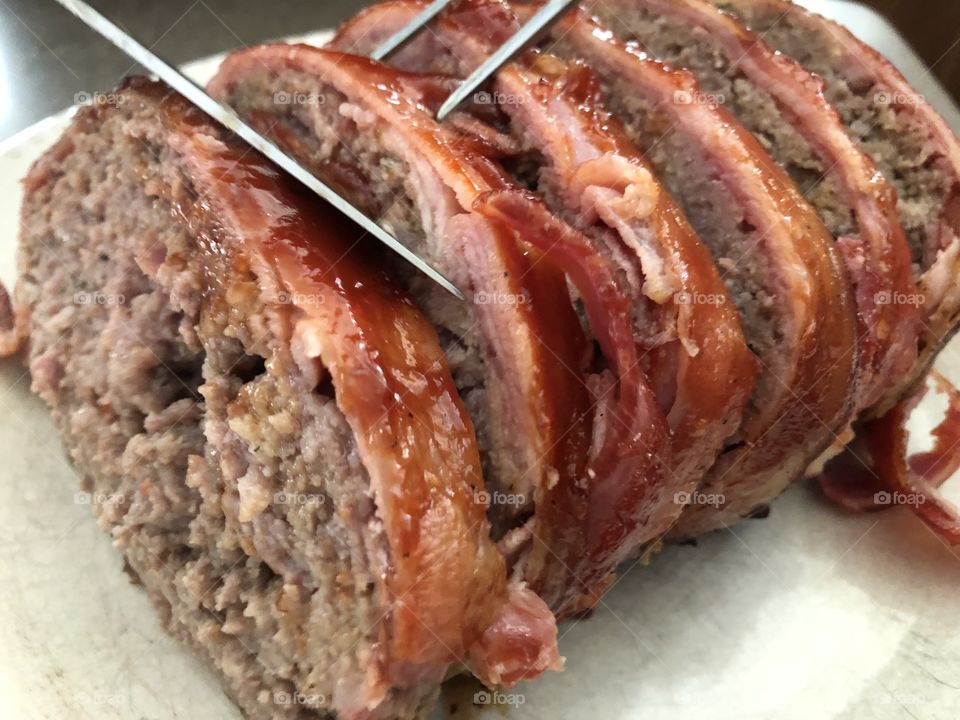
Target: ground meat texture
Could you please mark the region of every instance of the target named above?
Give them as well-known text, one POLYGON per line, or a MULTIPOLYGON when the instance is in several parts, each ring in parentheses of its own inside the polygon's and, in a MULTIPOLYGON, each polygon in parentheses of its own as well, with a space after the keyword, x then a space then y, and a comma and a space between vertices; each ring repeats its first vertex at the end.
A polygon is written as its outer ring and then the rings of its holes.
MULTIPOLYGON (((379 581, 387 558, 355 439, 327 386, 303 375, 291 355, 285 309, 263 299, 251 271, 231 257, 216 257, 204 249, 204 237, 219 231, 165 140, 155 98, 128 89, 119 108, 96 106, 83 110, 66 136, 37 163, 26 180, 16 304, 30 308, 30 363, 35 389, 48 404, 101 525, 113 535, 133 575, 144 585, 170 632, 184 640, 221 675, 226 689, 249 718, 303 719, 328 716, 334 697, 351 693, 350 678, 362 677, 378 637, 383 606, 379 581)), ((437 687, 429 683, 394 692, 388 707, 395 717, 415 717, 432 704, 437 687)))
MULTIPOLYGON (((342 190, 344 195, 391 231, 406 246, 446 274, 458 287, 469 288, 468 280, 457 275, 437 227, 424 227, 423 217, 430 216, 432 206, 452 202, 436 187, 437 197, 427 196, 414 178, 416 172, 402 159, 393 154, 364 126, 364 110, 353 105, 337 89, 309 75, 294 70, 270 74, 231 87, 228 102, 246 118, 263 123, 263 131, 278 139, 307 167, 342 190)), ((490 380, 479 326, 469 303, 451 303, 445 290, 403 262, 391 268, 438 331, 456 385, 475 425, 485 478, 491 487, 524 499, 520 504, 491 506, 490 517, 497 539, 523 522, 531 510, 534 493, 526 469, 512 466, 511 454, 499 451, 512 440, 499 436, 486 385, 490 380)))
MULTIPOLYGON (((741 123, 756 136, 764 148, 785 169, 836 238, 856 231, 856 222, 832 169, 785 118, 770 95, 751 81, 710 38, 707 30, 674 17, 663 16, 643 7, 634 7, 623 20, 623 25, 610 25, 625 29, 624 38, 636 42, 653 56, 674 67, 687 69, 695 74, 706 96, 692 99, 697 102, 716 102, 731 111, 741 123)), ((599 12, 603 19, 612 23, 610 13, 599 12)))
POLYGON ((790 377, 793 370, 781 352, 791 321, 772 289, 776 284, 775 277, 780 270, 770 263, 761 251, 765 238, 765 231, 754 226, 746 215, 743 206, 731 201, 730 190, 723 177, 714 171, 711 159, 705 156, 700 146, 672 124, 669 118, 650 100, 630 90, 629 83, 615 85, 604 79, 605 94, 612 108, 624 122, 629 135, 643 151, 663 185, 679 202, 687 219, 710 249, 731 297, 739 312, 749 346, 771 372, 761 378, 752 401, 755 412, 763 410, 756 405, 758 400, 768 402, 783 395, 781 378, 790 377))
POLYGON ((948 204, 955 201, 957 180, 955 170, 930 141, 929 130, 922 119, 902 110, 902 105, 909 106, 924 101, 920 96, 900 97, 901 93, 878 84, 866 65, 862 67, 847 56, 856 51, 843 45, 827 32, 823 19, 793 9, 789 3, 749 0, 713 0, 714 4, 735 14, 770 46, 793 58, 824 80, 826 97, 837 110, 846 129, 861 145, 896 189, 900 220, 910 240, 916 263, 922 270, 934 260, 941 218, 949 212, 948 204))

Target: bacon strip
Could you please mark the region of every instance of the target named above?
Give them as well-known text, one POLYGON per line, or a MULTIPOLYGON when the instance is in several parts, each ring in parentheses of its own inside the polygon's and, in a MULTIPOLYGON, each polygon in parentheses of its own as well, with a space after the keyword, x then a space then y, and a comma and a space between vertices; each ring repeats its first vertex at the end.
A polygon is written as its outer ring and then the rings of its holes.
MULTIPOLYGON (((508 65, 499 72, 491 99, 503 101, 501 107, 512 120, 515 134, 544 155, 546 165, 540 174, 558 210, 581 228, 631 283, 624 290, 633 305, 642 354, 673 432, 674 463, 670 483, 679 497, 690 493, 716 458, 724 441, 735 432, 756 376, 755 362, 744 340, 737 313, 709 253, 616 120, 605 110, 597 80, 586 67, 545 54, 529 52, 524 61, 508 65)), ((397 55, 396 65, 418 72, 453 71, 465 76, 520 26, 510 7, 498 0, 456 3, 440 20, 397 55)), ((419 9, 418 2, 385 2, 366 11, 342 28, 333 43, 363 53, 373 49, 372 37, 404 26, 419 9)), ((683 507, 678 502, 672 514, 665 513, 658 525, 665 532, 683 507)))
POLYGON ((896 400, 897 381, 916 363, 921 310, 916 303, 898 302, 896 298, 916 298, 919 294, 912 277, 910 249, 896 210, 896 193, 867 154, 858 147, 843 128, 836 111, 825 98, 823 81, 789 58, 772 50, 762 39, 706 0, 613 0, 597 7, 598 14, 615 29, 632 27, 633 12, 646 10, 696 29, 705 55, 717 47, 749 81, 772 97, 780 113, 807 142, 836 181, 851 210, 857 232, 837 240, 855 290, 860 326, 859 340, 861 375, 856 411, 896 400))
POLYGON ((828 463, 818 481, 826 496, 845 509, 858 512, 884 509, 892 504, 905 504, 937 534, 952 545, 960 545, 960 510, 942 496, 938 488, 960 468, 960 392, 946 379, 934 371, 929 379, 915 392, 882 417, 867 424, 860 430, 860 442, 848 448, 844 454, 828 463), (932 387, 936 392, 947 395, 948 406, 943 419, 931 432, 935 444, 932 450, 910 456, 907 449, 908 436, 906 425, 912 411, 932 387))
MULTIPOLYGON (((352 245, 357 229, 304 193, 295 192, 272 166, 248 152, 230 147, 199 131, 198 112, 170 109, 171 142, 204 185, 197 189, 218 217, 230 218, 229 226, 244 227, 247 254, 262 273, 268 273, 291 300, 292 340, 302 363, 319 362, 332 379, 338 405, 353 429, 388 543, 390 566, 385 580, 389 593, 379 655, 371 660, 361 704, 373 717, 392 686, 441 679, 451 662, 476 662, 481 667, 538 649, 521 670, 529 676, 562 665, 556 650, 556 627, 549 609, 535 594, 518 583, 507 584, 504 559, 490 538, 484 507, 475 497, 484 487, 474 429, 455 388, 434 329, 383 273, 372 267, 352 245)), ((341 710, 355 716, 355 707, 341 710)))
MULTIPOLYGON (((593 249, 583 235, 550 214, 537 199, 514 192, 500 192, 480 198, 475 206, 481 212, 498 218, 524 234, 524 238, 567 272, 571 281, 581 293, 592 329, 618 377, 616 397, 604 387, 598 400, 606 416, 602 432, 595 434, 595 443, 587 469, 586 549, 575 576, 588 592, 586 598, 575 598, 577 608, 592 607, 599 598, 599 591, 616 565, 631 556, 642 544, 654 538, 675 515, 674 491, 676 480, 666 480, 666 468, 657 451, 669 441, 656 400, 645 381, 631 327, 629 302, 624 298, 610 267, 593 249)), ((562 516, 552 522, 564 522, 562 516)))
MULTIPOLYGON (((332 85, 373 119, 365 130, 390 150, 438 179, 437 193, 450 188, 460 208, 456 217, 427 219, 424 227, 439 227, 454 240, 437 256, 472 282, 474 273, 484 272, 483 281, 524 279, 514 291, 527 297, 507 325, 501 305, 478 306, 483 332, 495 349, 496 375, 507 379, 530 378, 526 385, 508 387, 501 399, 513 417, 540 432, 531 442, 511 424, 505 427, 518 443, 538 450, 531 464, 543 471, 534 474, 535 514, 523 531, 530 537, 528 552, 519 563, 532 586, 561 611, 604 582, 620 557, 652 534, 647 526, 638 526, 639 487, 663 488, 670 433, 639 369, 620 362, 621 352, 636 352, 630 335, 608 333, 609 309, 591 298, 614 296, 618 287, 601 286, 593 276, 584 275, 565 252, 546 246, 539 228, 553 220, 543 207, 512 187, 499 168, 458 135, 437 126, 423 110, 431 96, 422 77, 394 71, 363 58, 301 46, 256 48, 230 57, 210 87, 214 93, 229 98, 238 84, 255 85, 258 74, 270 77, 292 69, 332 85), (579 328, 563 286, 565 272, 577 283, 611 366, 622 376, 587 378, 575 353, 579 328), (591 433, 589 415, 595 416, 591 457, 600 456, 610 473, 594 478, 584 476, 591 433), (532 353, 517 352, 517 341, 526 326, 541 346, 532 353), (603 409, 593 412, 577 399, 588 390, 603 409), (614 412, 613 395, 627 398, 630 413, 614 412), (623 540, 616 550, 593 551, 586 548, 615 542, 610 538, 623 540), (519 207, 524 220, 518 224, 510 218, 519 207), (546 259, 526 246, 526 242, 546 251, 546 259), (615 434, 631 441, 618 443, 605 439, 615 434), (603 489, 603 513, 594 500, 603 489), (498 217, 495 207, 512 210, 498 217), (517 326, 517 314, 526 322, 517 326)), ((579 233, 561 224, 563 231, 578 239, 579 233)))

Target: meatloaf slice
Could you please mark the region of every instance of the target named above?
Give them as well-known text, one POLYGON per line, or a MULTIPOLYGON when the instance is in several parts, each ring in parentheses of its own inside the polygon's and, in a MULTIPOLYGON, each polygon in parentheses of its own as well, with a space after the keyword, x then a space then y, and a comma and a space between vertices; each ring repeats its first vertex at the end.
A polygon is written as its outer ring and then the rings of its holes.
MULTIPOLYGON (((516 463, 488 463, 492 497, 523 493, 527 501, 495 509, 495 531, 514 562, 515 576, 524 578, 561 614, 594 605, 618 563, 651 538, 674 507, 667 424, 639 364, 626 301, 607 277, 610 269, 578 232, 553 216, 544 205, 512 183, 488 155, 489 148, 483 141, 438 126, 423 107, 438 90, 431 78, 397 71, 365 58, 306 46, 277 45, 253 48, 229 56, 210 85, 210 91, 231 104, 324 177, 346 162, 365 187, 382 194, 368 204, 409 245, 451 275, 475 300, 455 309, 423 297, 426 312, 455 338, 473 332, 481 354, 486 401, 471 406, 480 427, 487 427, 494 454, 504 456, 517 447, 516 463), (585 335, 567 287, 568 279, 583 302, 584 321, 601 352, 584 345, 585 335), (324 99, 299 105, 275 101, 278 96, 324 99)), ((370 193, 347 189, 349 195, 362 202, 370 193)))
POLYGON ((449 666, 464 663, 492 681, 512 682, 558 664, 554 619, 538 596, 507 579, 504 559, 488 536, 477 442, 432 328, 356 243, 360 234, 160 84, 133 78, 105 101, 81 111, 62 139, 34 166, 26 180, 16 301, 29 325, 29 359, 34 388, 50 406, 69 453, 93 499, 94 511, 159 609, 168 629, 193 647, 221 676, 228 692, 250 718, 417 717, 429 706, 449 666))
MULTIPOLYGON (((731 446, 705 478, 703 498, 723 500, 719 508, 710 503, 690 506, 678 524, 678 534, 687 536, 729 525, 772 500, 834 441, 851 418, 852 400, 858 389, 857 328, 852 292, 831 234, 788 177, 732 115, 714 103, 689 101, 707 95, 688 72, 672 70, 620 42, 608 28, 581 12, 573 12, 553 27, 549 49, 564 58, 581 59, 600 77, 608 105, 681 206, 688 220, 711 250, 740 312, 747 339, 761 364, 761 373, 737 445, 731 446)), ((513 6, 522 18, 534 12, 529 5, 513 6)))
POLYGON ((824 99, 822 82, 788 57, 779 54, 730 16, 706 0, 614 0, 597 6, 598 15, 619 34, 670 65, 691 70, 709 96, 724 106, 760 141, 766 151, 785 168, 837 240, 855 291, 860 327, 861 389, 856 399, 857 412, 876 404, 888 407, 900 379, 916 362, 920 319, 919 304, 908 301, 919 296, 912 272, 910 250, 896 211, 896 193, 867 154, 847 135, 834 108, 824 99))
MULTIPOLYGON (((520 156, 507 166, 544 197, 553 210, 584 232, 616 269, 618 280, 633 305, 633 317, 642 360, 673 431, 673 474, 679 487, 677 514, 738 426, 756 376, 755 362, 743 336, 739 317, 705 245, 689 225, 672 196, 660 185, 648 164, 606 108, 595 76, 581 62, 568 63, 549 53, 532 53, 500 70, 489 96, 507 116, 520 156)), ((411 71, 467 75, 519 27, 511 8, 500 2, 460 3, 393 57, 390 63, 411 71)), ((371 53, 382 37, 405 26, 421 9, 419 2, 399 1, 376 5, 343 28, 330 44, 360 53, 371 53)), ((476 115, 491 116, 489 103, 470 107, 476 115)), ((451 120, 468 133, 474 126, 455 115, 451 120)), ((663 519, 672 524, 677 517, 663 519)))
MULTIPOLYGON (((590 237, 596 249, 618 267, 621 284, 633 303, 635 329, 642 361, 670 425, 673 442, 672 474, 678 487, 676 517, 730 437, 736 434, 757 376, 756 362, 745 341, 739 316, 708 250, 631 141, 606 110, 594 74, 580 63, 567 63, 552 55, 540 54, 527 63, 511 65, 499 73, 495 86, 498 96, 514 99, 504 106, 524 147, 543 155, 537 186, 555 210, 590 237)), ((450 34, 462 53, 466 45, 463 31, 450 34)), ((489 53, 473 55, 477 63, 489 53)))
MULTIPOLYGON (((852 400, 858 386, 856 321, 851 290, 831 235, 791 181, 745 129, 716 104, 686 101, 706 95, 689 73, 674 71, 624 46, 606 27, 582 12, 572 12, 559 22, 541 47, 570 60, 583 60, 600 78, 607 105, 624 125, 629 139, 639 147, 665 187, 677 198, 688 220, 713 253, 742 319, 745 335, 761 366, 760 376, 738 436, 708 474, 697 497, 710 501, 687 509, 677 526, 678 535, 691 535, 732 523, 773 499, 831 443, 851 419, 852 400)), ((380 37, 398 3, 382 3, 365 11, 339 29, 337 46, 367 49, 367 37, 380 37)), ((415 62, 430 53, 458 57, 462 46, 432 30, 396 54, 395 63, 415 62)), ((514 12, 524 20, 535 11, 535 5, 478 0, 463 0, 447 16, 472 12, 493 22, 514 12)))
POLYGON ((774 49, 790 57, 824 80, 827 99, 836 109, 845 128, 873 160, 896 190, 898 215, 910 243, 919 294, 899 301, 919 303, 925 319, 921 340, 920 362, 898 379, 888 396, 895 399, 923 376, 938 351, 954 333, 960 320, 960 286, 954 281, 960 271, 960 142, 944 120, 888 61, 841 26, 786 0, 712 0, 715 4, 739 18, 774 49))

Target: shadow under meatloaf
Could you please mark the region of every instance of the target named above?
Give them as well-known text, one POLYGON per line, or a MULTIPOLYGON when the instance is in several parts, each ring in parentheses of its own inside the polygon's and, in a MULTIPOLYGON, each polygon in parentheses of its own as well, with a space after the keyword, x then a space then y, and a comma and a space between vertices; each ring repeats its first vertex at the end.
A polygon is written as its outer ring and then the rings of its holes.
MULTIPOLYGON (((673 198, 660 186, 644 159, 605 108, 596 79, 587 67, 544 53, 532 53, 500 70, 489 97, 500 102, 519 155, 514 161, 527 185, 542 194, 552 209, 589 236, 595 247, 617 270, 618 281, 631 302, 640 356, 673 432, 673 474, 679 489, 676 516, 664 518, 666 533, 727 441, 737 430, 756 377, 755 362, 743 336, 739 318, 706 247, 686 221, 673 198)), ((519 22, 505 3, 490 1, 458 4, 392 56, 389 63, 406 70, 464 77, 519 28, 519 22)), ((329 46, 367 55, 384 39, 405 26, 423 9, 421 3, 402 0, 375 5, 341 27, 329 46)), ((490 116, 493 106, 473 106, 476 115, 490 116)), ((457 114, 449 120, 468 132, 471 127, 457 114)))
POLYGON ((651 540, 674 509, 674 483, 669 474, 669 428, 639 366, 627 305, 614 282, 605 280, 611 269, 580 234, 550 214, 544 205, 512 183, 489 158, 490 145, 439 126, 424 110, 423 102, 439 90, 431 78, 399 72, 365 58, 304 46, 277 45, 254 48, 228 56, 209 89, 325 178, 350 175, 362 181, 340 185, 352 200, 368 199, 367 206, 409 246, 473 296, 474 303, 455 304, 411 278, 411 288, 433 321, 447 329, 456 380, 469 395, 470 385, 457 371, 457 355, 469 354, 482 369, 483 401, 471 403, 485 446, 491 499, 523 493, 528 502, 492 510, 501 547, 514 562, 514 576, 528 582, 561 616, 594 606, 617 564, 651 540), (567 286, 568 279, 582 300, 585 318, 602 356, 588 345, 567 286), (276 102, 277 97, 315 99, 301 104, 276 102), (460 348, 462 337, 476 338, 460 348))
POLYGON ((744 26, 706 0, 611 0, 596 7, 597 14, 617 33, 668 65, 693 71, 709 98, 690 98, 693 102, 713 99, 732 112, 789 174, 835 237, 854 288, 860 322, 859 350, 862 375, 855 408, 857 413, 877 405, 888 408, 901 379, 916 363, 920 318, 918 305, 905 300, 919 296, 911 269, 911 252, 896 212, 896 194, 869 156, 847 135, 834 108, 824 99, 822 82, 789 58, 777 53, 744 26))
MULTIPOLYGON (((897 212, 910 244, 919 294, 893 298, 897 302, 918 305, 924 320, 919 361, 898 379, 886 397, 894 401, 924 376, 938 351, 945 345, 960 324, 960 286, 954 280, 960 272, 960 142, 944 120, 886 59, 839 25, 786 0, 710 0, 739 19, 771 46, 823 79, 826 99, 835 107, 847 132, 866 152, 897 192, 897 212)), ((875 409, 874 416, 889 409, 889 403, 875 409)))
POLYGON ((449 666, 464 660, 488 680, 513 681, 557 665, 555 624, 543 602, 508 579, 475 493, 483 488, 473 428, 457 396, 434 331, 384 274, 359 261, 350 244, 357 231, 304 195, 248 149, 225 142, 225 133, 159 83, 133 78, 104 102, 81 111, 66 134, 32 169, 25 184, 16 304, 29 325, 29 359, 34 388, 49 405, 100 523, 113 537, 174 635, 184 640, 219 673, 227 690, 249 718, 303 720, 322 717, 414 718, 426 713, 449 666))
MULTIPOLYGON (((761 365, 761 374, 736 445, 723 454, 700 488, 707 503, 689 506, 677 525, 676 536, 691 536, 732 524, 772 501, 826 449, 849 422, 858 385, 857 326, 852 292, 830 233, 787 176, 757 142, 727 111, 713 103, 687 101, 706 96, 690 73, 670 69, 621 43, 609 29, 579 10, 558 21, 545 45, 560 57, 583 60, 601 79, 607 104, 681 206, 691 224, 711 250, 740 314, 749 343, 761 365)), ((518 4, 513 8, 523 20, 535 12, 533 7, 518 4)))

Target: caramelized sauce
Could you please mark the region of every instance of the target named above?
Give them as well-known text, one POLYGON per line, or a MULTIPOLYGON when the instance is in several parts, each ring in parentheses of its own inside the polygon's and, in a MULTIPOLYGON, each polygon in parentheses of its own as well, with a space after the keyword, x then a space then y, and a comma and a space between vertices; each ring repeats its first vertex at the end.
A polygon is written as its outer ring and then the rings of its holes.
MULTIPOLYGON (((507 386, 516 386, 518 391, 503 399, 528 435, 537 457, 535 466, 526 470, 537 489, 537 506, 567 513, 568 522, 545 525, 538 537, 540 559, 565 576, 564 560, 574 547, 579 555, 582 540, 562 541, 553 536, 574 534, 583 515, 574 498, 586 460, 591 429, 590 396, 583 379, 588 344, 571 303, 563 270, 551 259, 544 260, 542 252, 523 241, 527 228, 509 232, 502 224, 492 223, 483 248, 476 248, 467 270, 477 290, 500 289, 525 301, 510 309, 478 307, 478 314, 486 333, 509 341, 505 334, 517 333, 533 342, 532 355, 518 366, 505 369, 507 386), (549 489, 556 482, 550 478, 550 467, 562 474, 557 484, 568 497, 549 489)), ((315 72, 331 84, 349 83, 349 97, 365 100, 364 106, 383 116, 389 126, 396 128, 455 193, 467 213, 489 192, 514 191, 516 187, 484 153, 484 148, 464 142, 463 136, 439 126, 425 112, 432 98, 422 90, 429 85, 422 75, 392 69, 360 57, 300 46, 282 58, 271 56, 249 61, 253 70, 264 62, 281 63, 300 72, 315 72)))
MULTIPOLYGON (((383 272, 363 257, 363 247, 353 241, 363 233, 333 209, 321 204, 252 152, 212 142, 204 116, 182 107, 173 123, 185 159, 205 185, 201 200, 214 217, 229 218, 228 227, 244 228, 245 255, 262 261, 293 300, 292 319, 305 330, 305 348, 318 355, 332 376, 337 402, 352 428, 370 477, 392 561, 385 577, 392 596, 398 599, 382 635, 393 669, 415 665, 442 666, 459 658, 490 623, 506 590, 504 561, 489 540, 483 505, 475 501, 474 492, 483 486, 474 431, 454 386, 434 330, 383 272)), ((234 238, 208 237, 209 251, 229 255, 234 238)))

